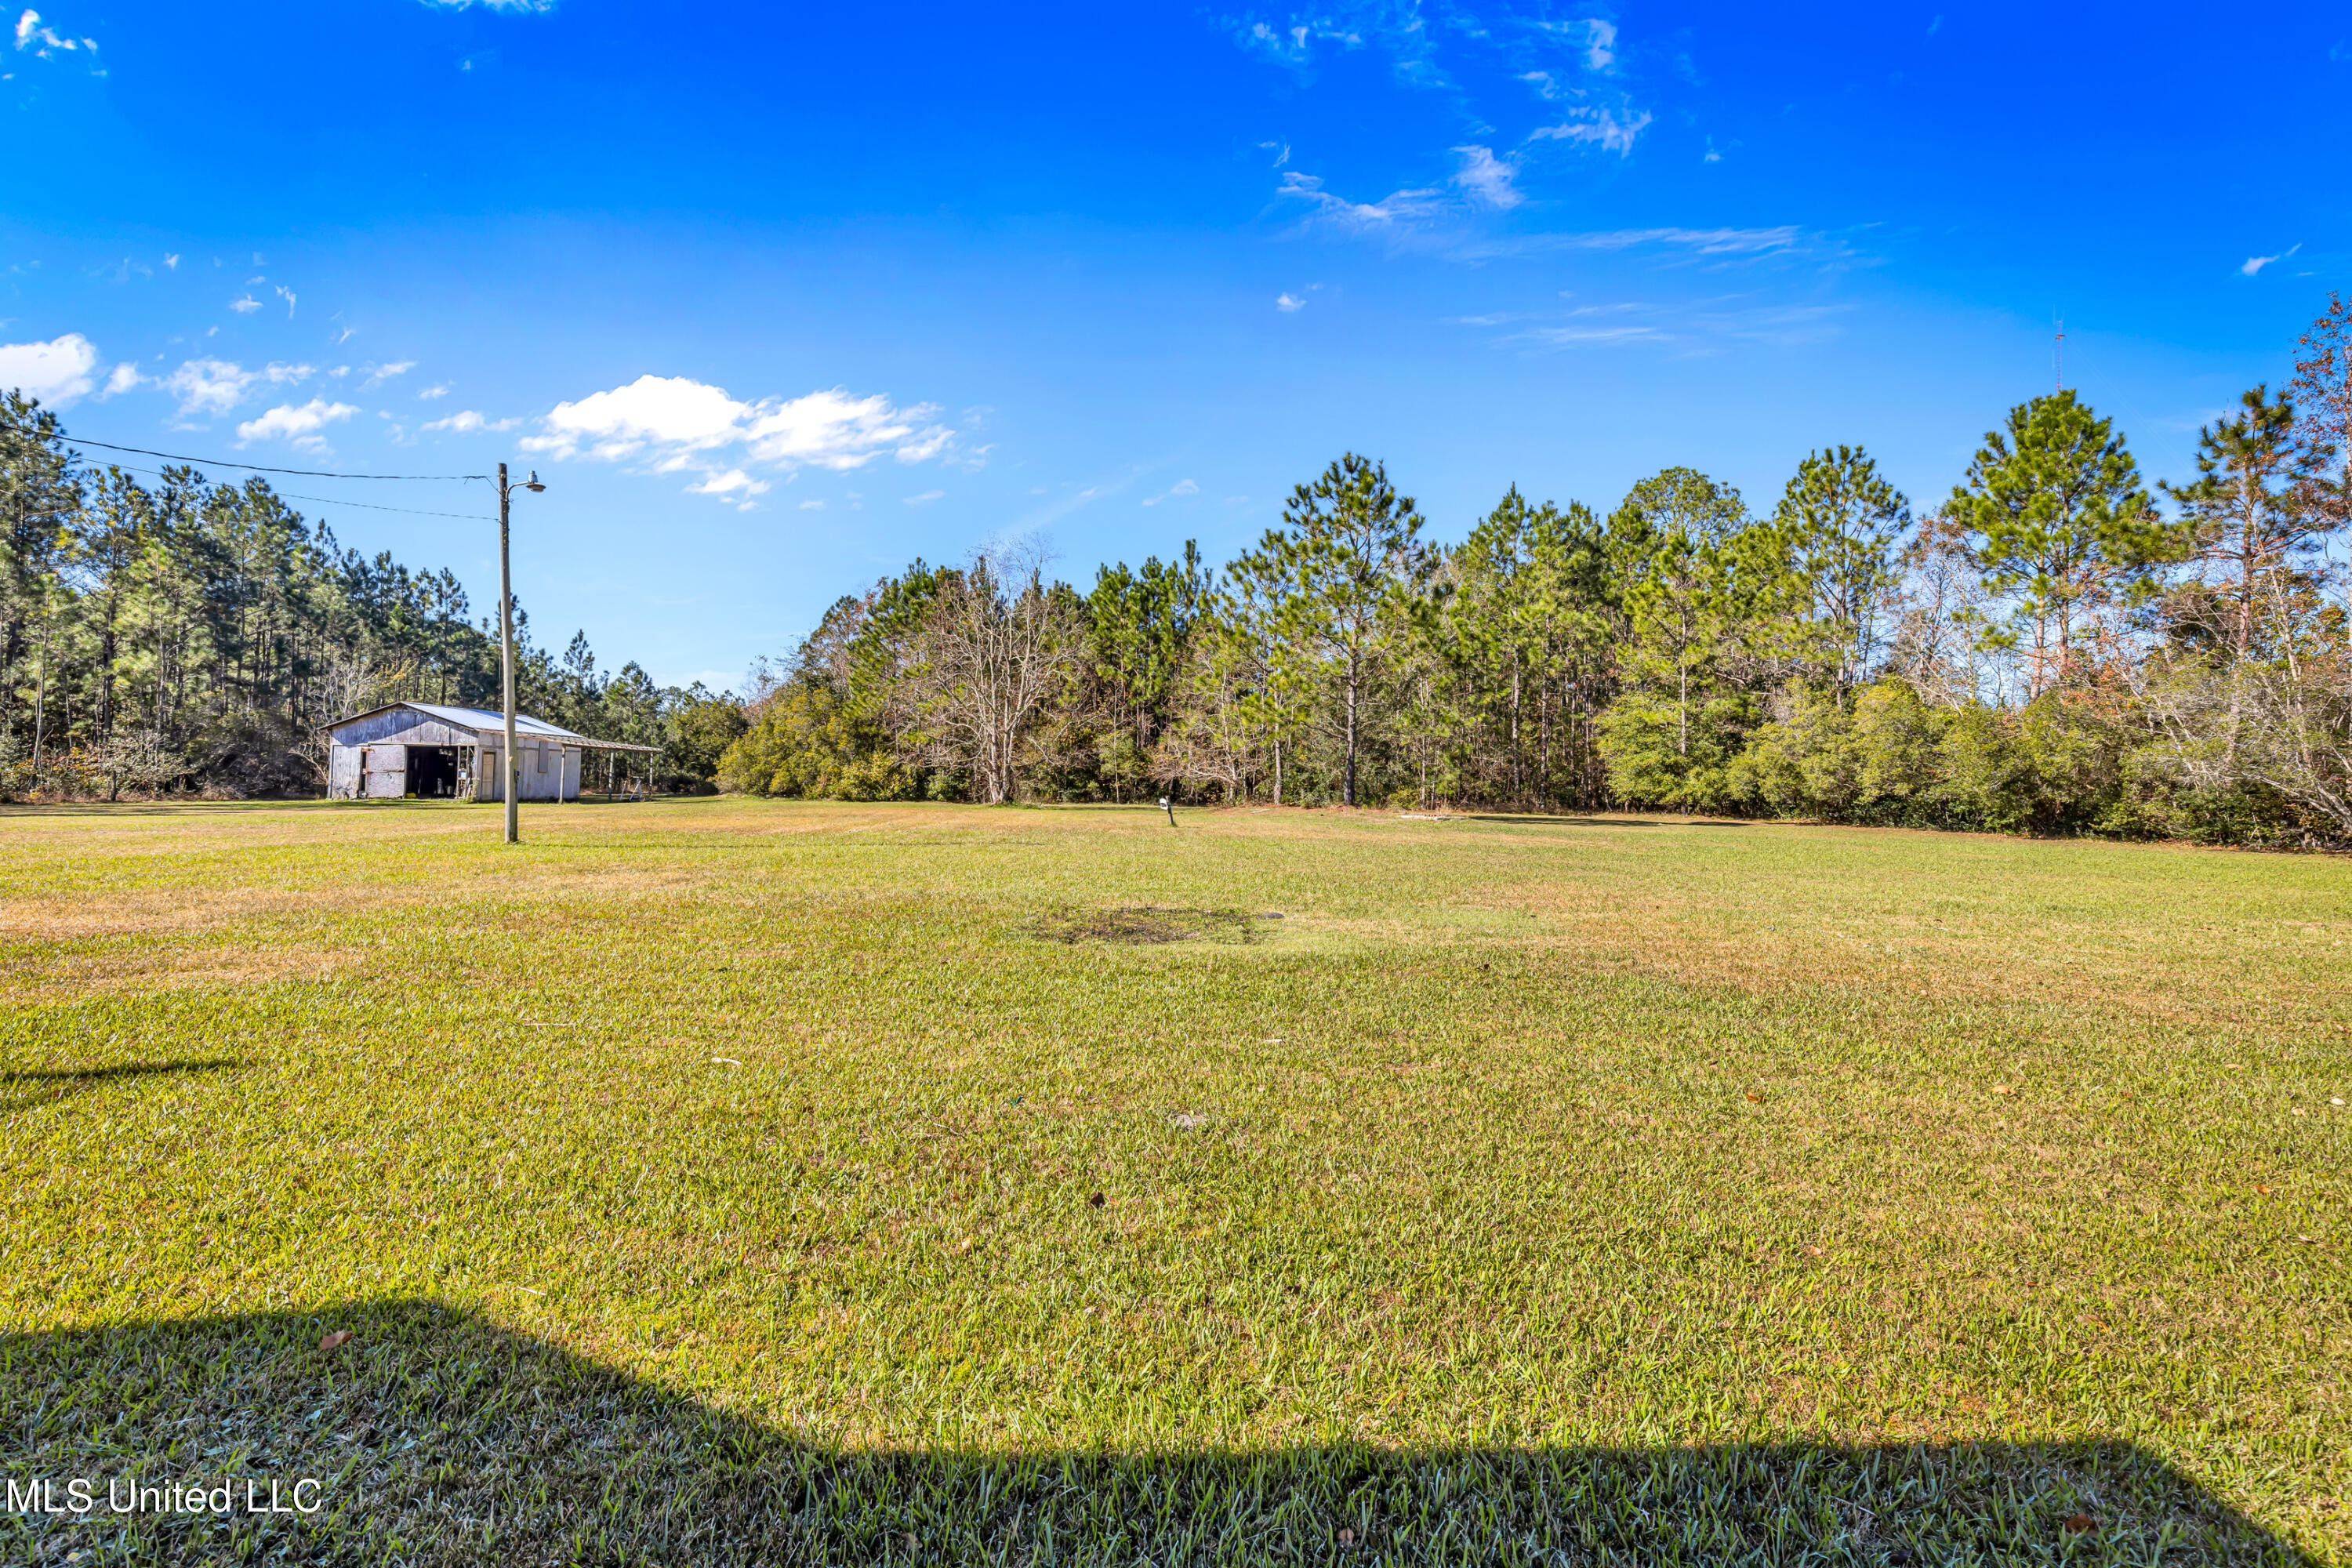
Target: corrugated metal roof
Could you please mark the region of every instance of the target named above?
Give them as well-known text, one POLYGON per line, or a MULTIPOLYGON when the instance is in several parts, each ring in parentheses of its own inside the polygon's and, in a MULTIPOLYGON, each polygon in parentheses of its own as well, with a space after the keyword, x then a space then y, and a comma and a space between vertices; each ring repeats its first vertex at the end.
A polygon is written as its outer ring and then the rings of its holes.
MULTIPOLYGON (((400 704, 425 712, 447 722, 478 730, 502 730, 504 721, 502 711, 415 702, 400 704)), ((516 718, 518 732, 570 739, 586 739, 576 732, 518 712, 516 718)))
MULTIPOLYGON (((503 731, 504 715, 499 710, 410 701, 391 703, 339 720, 327 727, 331 732, 359 720, 394 709, 408 709, 462 728, 481 731, 503 731)), ((583 741, 587 737, 519 712, 516 721, 518 733, 583 741)))

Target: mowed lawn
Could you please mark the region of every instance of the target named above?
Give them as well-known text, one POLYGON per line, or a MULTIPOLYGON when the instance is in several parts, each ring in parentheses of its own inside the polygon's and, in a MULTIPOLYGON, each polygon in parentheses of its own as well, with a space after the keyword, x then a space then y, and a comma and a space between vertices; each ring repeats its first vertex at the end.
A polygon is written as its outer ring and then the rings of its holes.
POLYGON ((523 847, 501 847, 493 808, 415 804, 21 809, 0 815, 0 1475, 98 1479, 89 1515, 0 1514, 0 1561, 709 1562, 2352 1562, 2352 865, 2332 858, 1658 818, 1413 818, 1369 814, 875 806, 722 801, 527 808, 523 847), (113 1515, 106 1479, 323 1478, 314 1516, 113 1515))

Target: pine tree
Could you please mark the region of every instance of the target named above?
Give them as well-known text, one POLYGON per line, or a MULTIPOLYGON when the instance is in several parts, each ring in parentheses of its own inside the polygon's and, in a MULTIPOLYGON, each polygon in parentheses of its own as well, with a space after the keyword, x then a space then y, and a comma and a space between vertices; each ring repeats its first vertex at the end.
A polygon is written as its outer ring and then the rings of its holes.
POLYGON ((1360 747, 1371 718, 1372 682, 1405 623, 1399 616, 1401 602, 1423 591, 1434 563, 1431 552, 1418 538, 1423 521, 1411 498, 1398 496, 1381 464, 1349 453, 1312 483, 1297 486, 1286 505, 1283 527, 1269 531, 1235 565, 1255 579, 1289 584, 1277 610, 1284 631, 1318 663, 1336 691, 1342 769, 1341 802, 1350 807, 1358 803, 1360 747))
POLYGON ((2177 538, 2158 518, 2124 440, 2070 390, 2033 398, 2011 410, 2003 432, 1990 432, 1946 511, 1967 530, 1992 592, 2020 595, 2020 615, 2032 627, 2032 689, 2071 679, 2075 626, 2085 609, 2130 592, 2144 583, 2149 567, 2178 553, 2177 538))

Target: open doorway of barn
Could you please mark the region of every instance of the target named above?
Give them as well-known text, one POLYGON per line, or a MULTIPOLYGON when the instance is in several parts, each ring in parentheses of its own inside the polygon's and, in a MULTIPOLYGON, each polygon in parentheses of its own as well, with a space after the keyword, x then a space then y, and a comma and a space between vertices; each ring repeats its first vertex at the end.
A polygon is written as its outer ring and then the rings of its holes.
POLYGON ((450 797, 458 794, 459 777, 458 747, 452 745, 432 746, 412 745, 407 748, 407 776, 410 793, 418 798, 450 797))

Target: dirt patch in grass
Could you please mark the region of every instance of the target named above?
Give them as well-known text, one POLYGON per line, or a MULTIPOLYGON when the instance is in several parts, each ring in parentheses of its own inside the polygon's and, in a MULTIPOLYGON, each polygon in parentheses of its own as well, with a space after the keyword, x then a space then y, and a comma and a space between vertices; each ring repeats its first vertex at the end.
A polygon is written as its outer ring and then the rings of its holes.
POLYGON ((1210 909, 1150 906, 1131 906, 1105 910, 1066 909, 1040 917, 1029 929, 1037 939, 1070 945, 1090 942, 1116 945, 1153 945, 1196 940, 1234 944, 1250 944, 1261 940, 1267 917, 1232 909, 1210 909))

